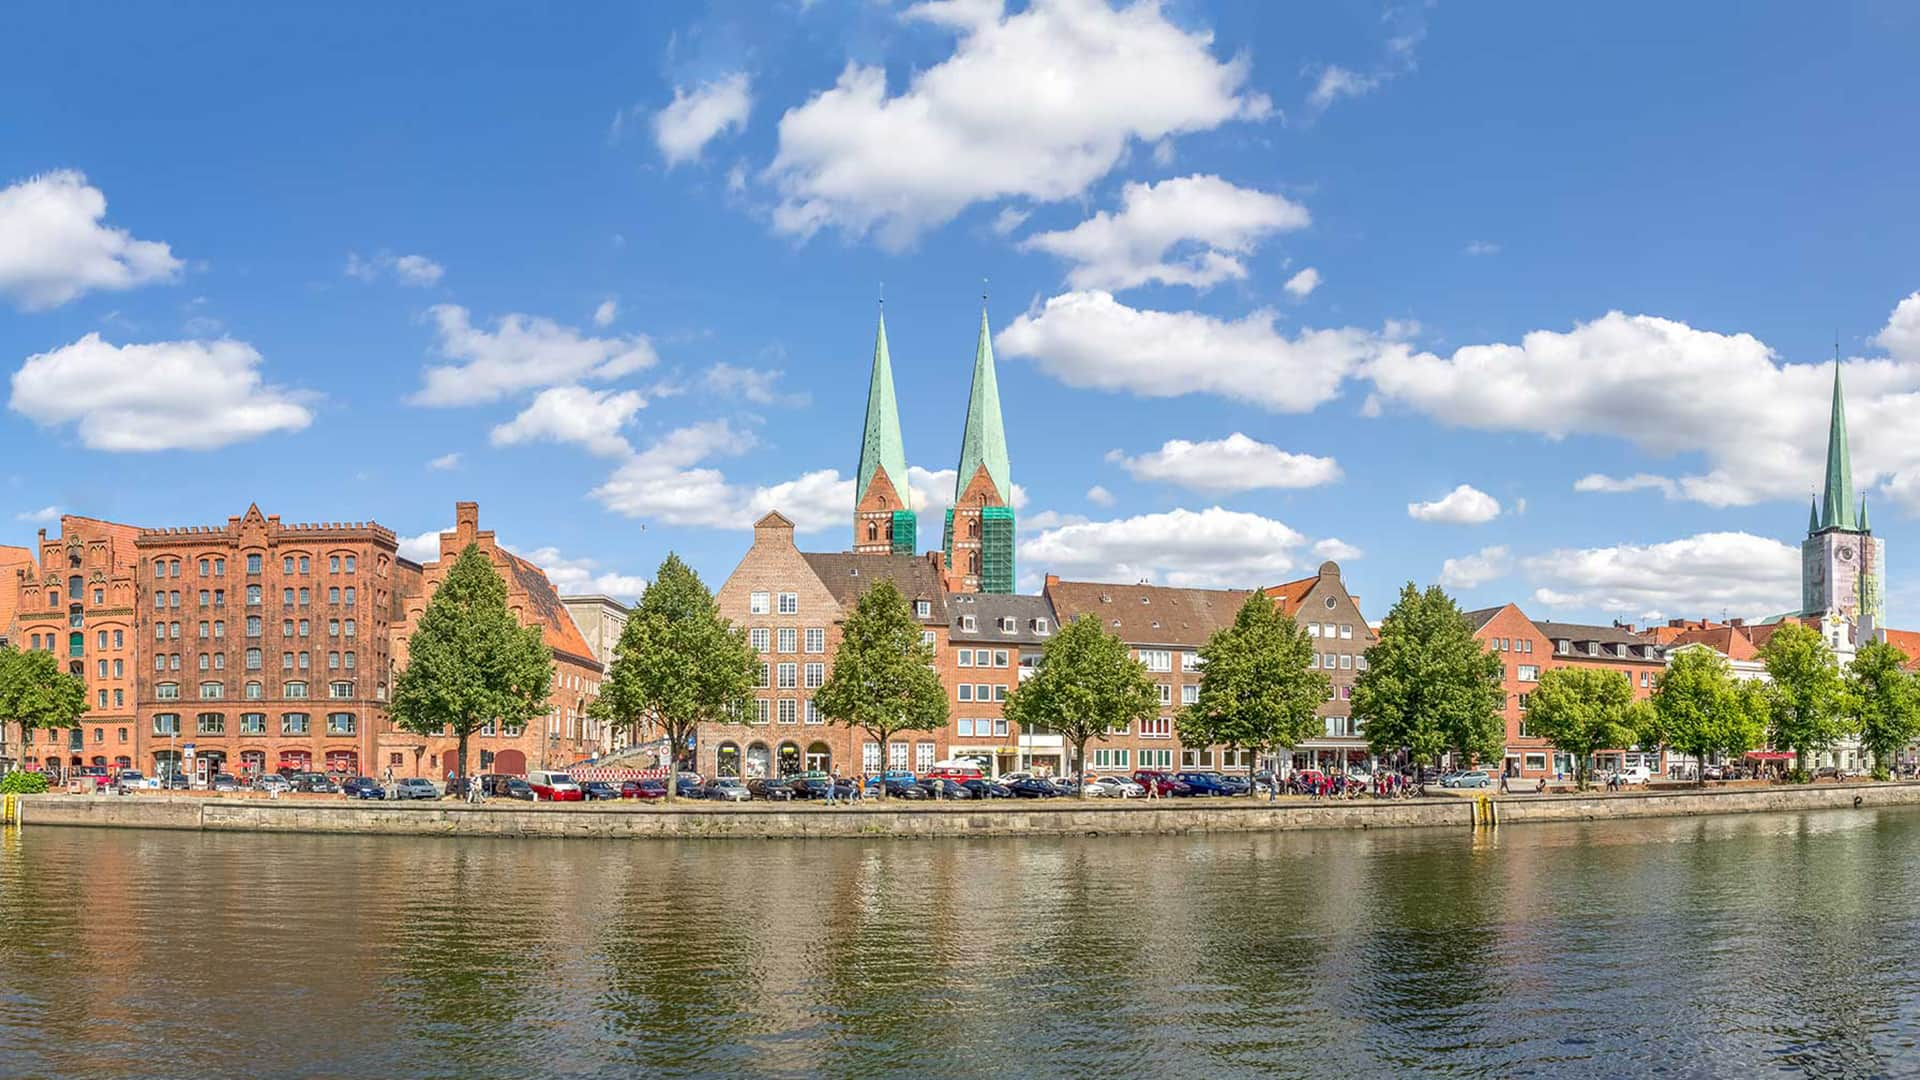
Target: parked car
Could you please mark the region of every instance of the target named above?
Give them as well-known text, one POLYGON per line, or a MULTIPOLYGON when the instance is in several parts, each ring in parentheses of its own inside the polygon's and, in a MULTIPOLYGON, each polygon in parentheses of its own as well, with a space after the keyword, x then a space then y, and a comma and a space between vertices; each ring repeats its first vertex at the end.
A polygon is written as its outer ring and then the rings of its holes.
POLYGON ((160 777, 158 786, 163 789, 170 790, 189 790, 191 786, 190 778, 186 774, 178 772, 165 773, 160 777))
POLYGON ((920 786, 926 789, 928 799, 968 799, 973 797, 972 792, 960 781, 945 777, 930 777, 920 781, 920 786))
POLYGON ((1175 774, 1175 778, 1189 788, 1188 795, 1216 797, 1229 794, 1228 789, 1221 783, 1221 779, 1217 774, 1201 772, 1184 772, 1175 774))
POLYGON ((757 777, 746 782, 746 786, 752 798, 767 801, 791 801, 797 796, 793 785, 774 779, 763 777, 757 777))
POLYGON ((1113 776, 1091 778, 1084 788, 1086 794, 1093 797, 1122 798, 1133 798, 1145 795, 1145 787, 1125 777, 1113 776))
POLYGON ((1007 785, 998 781, 982 779, 962 781, 962 785, 976 798, 982 799, 997 798, 1013 798, 1013 793, 1007 785))
POLYGON ((1191 787, 1170 773, 1158 770, 1141 770, 1135 772, 1131 779, 1145 790, 1150 789, 1157 795, 1162 797, 1191 795, 1191 787))
POLYGON ((385 800, 385 791, 381 784, 371 777, 350 777, 340 785, 342 794, 353 799, 385 800))
POLYGON ((499 787, 498 794, 509 799, 527 801, 533 801, 534 797, 531 787, 523 778, 515 776, 501 777, 503 782, 499 787))
POLYGON ((395 800, 438 799, 441 795, 439 788, 430 780, 418 777, 407 777, 396 782, 394 796, 395 800))
POLYGON ((1227 795, 1238 796, 1251 794, 1252 785, 1245 775, 1223 774, 1218 774, 1217 779, 1227 795))
POLYGON ((283 794, 293 790, 293 786, 287 777, 276 773, 262 775, 255 779, 252 785, 255 791, 283 794))
POLYGON ((626 799, 636 799, 646 801, 652 801, 665 798, 667 793, 665 781, 659 779, 628 780, 621 784, 621 798, 626 799))
POLYGON ((929 797, 929 791, 912 779, 877 779, 869 784, 869 795, 884 791, 885 797, 915 800, 923 800, 929 797))
POLYGON ((790 798, 804 800, 813 799, 826 800, 830 785, 834 785, 833 790, 836 798, 840 798, 843 791, 850 797, 851 791, 835 784, 831 778, 823 776, 804 776, 785 783, 790 798))
POLYGON ((535 801, 581 801, 586 797, 580 786, 566 772, 549 770, 535 770, 528 773, 526 779, 535 796, 535 801))
POLYGON ((1495 781, 1491 774, 1483 770, 1463 770, 1441 776, 1441 787, 1468 789, 1473 788, 1484 788, 1494 786, 1495 781))
POLYGON ((1618 780, 1621 784, 1630 785, 1644 785, 1649 783, 1652 778, 1651 770, 1644 765, 1636 765, 1621 770, 1618 774, 1618 780))
POLYGON ((115 779, 114 786, 117 791, 123 794, 136 789, 147 787, 149 781, 140 773, 133 770, 123 770, 115 779))
POLYGON ((716 801, 743 802, 751 800, 751 794, 742 781, 732 777, 720 777, 705 786, 704 797, 716 801))
POLYGON ((620 790, 611 783, 604 781, 588 781, 580 785, 585 800, 618 800, 621 796, 620 790))
POLYGON ((339 794, 339 787, 320 772, 294 772, 286 775, 293 791, 300 792, 330 794, 339 794))
POLYGON ((1034 777, 1025 777, 1005 785, 1016 798, 1052 798, 1059 797, 1061 792, 1055 785, 1045 779, 1034 777))
POLYGON ((698 777, 683 774, 676 780, 675 793, 676 797, 690 799, 697 799, 705 797, 705 786, 698 777))

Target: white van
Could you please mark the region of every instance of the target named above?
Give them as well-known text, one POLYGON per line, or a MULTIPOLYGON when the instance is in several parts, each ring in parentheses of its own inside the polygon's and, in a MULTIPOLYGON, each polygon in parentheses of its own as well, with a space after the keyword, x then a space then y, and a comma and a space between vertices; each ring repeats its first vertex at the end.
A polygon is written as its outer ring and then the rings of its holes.
POLYGON ((534 770, 527 773, 527 781, 536 801, 582 801, 585 793, 568 773, 560 771, 534 770))

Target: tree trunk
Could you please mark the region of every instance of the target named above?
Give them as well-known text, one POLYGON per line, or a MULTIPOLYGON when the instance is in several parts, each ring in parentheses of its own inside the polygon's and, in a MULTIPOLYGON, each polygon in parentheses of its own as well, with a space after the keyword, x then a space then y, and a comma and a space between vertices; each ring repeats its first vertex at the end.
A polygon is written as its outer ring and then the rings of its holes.
MULTIPOLYGON (((467 754, 470 729, 463 727, 459 733, 457 755, 458 759, 457 778, 463 781, 467 781, 467 754)), ((453 791, 447 791, 447 795, 455 795, 453 791)))
POLYGON ((1076 767, 1074 771, 1074 797, 1078 799, 1084 799, 1085 747, 1086 740, 1083 738, 1075 742, 1075 751, 1076 767))
POLYGON ((1248 794, 1250 798, 1254 795, 1254 778, 1259 751, 1255 751, 1250 758, 1247 766, 1248 794))
POLYGON ((889 750, 890 730, 882 730, 872 733, 876 735, 876 740, 879 748, 881 772, 879 777, 880 781, 876 795, 877 801, 884 802, 888 799, 887 780, 887 775, 889 763, 889 750))

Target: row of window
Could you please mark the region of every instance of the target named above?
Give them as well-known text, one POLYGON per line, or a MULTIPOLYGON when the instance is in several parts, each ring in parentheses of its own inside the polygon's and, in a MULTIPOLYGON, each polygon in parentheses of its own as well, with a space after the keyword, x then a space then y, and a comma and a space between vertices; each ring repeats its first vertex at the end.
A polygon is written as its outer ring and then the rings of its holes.
POLYGON ((1502 637, 1488 639, 1488 651, 1515 652, 1529 654, 1533 652, 1533 641, 1529 639, 1514 639, 1502 637))
POLYGON ((1309 668, 1321 668, 1327 670, 1366 670, 1367 666, 1365 655, 1326 653, 1328 654, 1314 654, 1309 664, 1309 668))
MULTIPOLYGON (((219 700, 226 698, 226 685, 219 681, 205 681, 198 684, 198 699, 203 700, 219 700)), ((163 701, 180 700, 181 684, 174 682, 161 682, 154 685, 154 699, 163 701)), ((354 697, 354 683, 346 680, 328 682, 328 697, 335 699, 350 699, 354 697)), ((308 697, 309 683, 296 680, 283 683, 281 697, 287 699, 300 699, 308 697)), ((243 693, 246 700, 258 700, 264 698, 264 686, 259 682, 251 681, 244 684, 243 693)))
POLYGON ((956 686, 957 700, 961 702, 1005 702, 1010 688, 1005 684, 975 684, 961 683, 956 686))
POLYGON ((818 725, 825 723, 812 698, 802 701, 792 698, 782 698, 775 700, 760 698, 755 701, 754 723, 766 724, 775 719, 780 724, 799 723, 803 712, 805 724, 818 725))
POLYGON ((1009 668, 1011 655, 1009 650, 970 649, 962 648, 957 651, 957 666, 962 667, 988 667, 1009 668))
MULTIPOLYGON (((111 640, 111 648, 115 650, 125 649, 124 631, 118 630, 111 631, 101 630, 96 632, 96 649, 107 650, 111 640)), ((54 651, 57 646, 57 635, 52 633, 42 634, 30 634, 30 648, 35 650, 54 651)), ((84 634, 69 634, 69 644, 72 655, 81 655, 81 651, 84 647, 84 634)))
MULTIPOLYGON (((357 665, 357 653, 353 651, 337 652, 327 652, 327 669, 332 670, 354 670, 357 665)), ((282 670, 310 670, 312 654, 307 652, 282 652, 282 670)), ((226 653, 198 653, 197 666, 200 671, 225 670, 226 653)), ((181 653, 155 653, 154 658, 154 671, 181 670, 181 653)), ((253 671, 263 670, 263 651, 257 647, 244 650, 243 660, 246 670, 253 671)), ((107 662, 103 660, 99 662, 101 677, 105 676, 107 662)), ((114 667, 116 676, 121 675, 121 661, 115 660, 114 667)))
MULTIPOLYGON (((158 557, 152 561, 155 580, 181 576, 182 560, 170 557, 158 557)), ((225 577, 226 561, 224 557, 202 557, 197 562, 198 577, 225 577)), ((352 555, 332 555, 328 559, 329 573, 355 573, 357 559, 352 555)), ((312 570, 310 556, 283 556, 283 572, 307 574, 312 570)), ((263 569, 263 556, 257 553, 246 555, 247 574, 260 574, 263 569)))
POLYGON ((955 721, 957 735, 963 737, 976 737, 1007 736, 1009 731, 1008 722, 1005 718, 986 718, 960 718, 955 721))
MULTIPOLYGON (((774 650, 784 654, 800 652, 800 631, 796 628, 779 628, 777 632, 765 627, 756 627, 749 630, 750 645, 757 653, 764 654, 774 650), (777 650, 769 648, 777 641, 777 650)), ((825 650, 825 628, 807 628, 804 632, 805 652, 809 654, 823 654, 825 650)))
MULTIPOLYGON (((1001 616, 995 620, 997 628, 1003 634, 1017 633, 1019 629, 1018 619, 1011 616, 1001 616)), ((1033 634, 1044 637, 1050 633, 1050 624, 1047 618, 1035 618, 1030 620, 1033 634)), ((977 632, 977 617, 969 614, 959 616, 959 630, 969 633, 977 632)))
MULTIPOLYGON (((762 590, 750 593, 749 614, 763 615, 772 613, 775 602, 774 594, 762 590)), ((778 615, 793 615, 798 613, 799 606, 797 592, 779 592, 777 596, 778 615)))
MULTIPOLYGON (((776 665, 763 662, 760 666, 757 684, 758 688, 766 689, 774 685, 773 680, 777 679, 777 689, 797 689, 802 665, 791 662, 783 662, 776 665)), ((816 662, 804 664, 805 688, 813 689, 823 685, 825 678, 825 664, 816 662)))
MULTIPOLYGON (((1171 650, 1139 649, 1136 656, 1149 672, 1171 672, 1173 668, 1173 658, 1174 654, 1171 650)), ((1186 672, 1194 672, 1200 670, 1201 664, 1197 652, 1183 650, 1180 654, 1181 671, 1186 672)))
POLYGON ((1353 636, 1353 626, 1349 624, 1329 624, 1309 623, 1307 627, 1308 636, 1317 637, 1337 637, 1350 640, 1353 636))
MULTIPOLYGON (((303 736, 311 733, 311 718, 308 713, 281 713, 279 729, 280 735, 303 736)), ((195 719, 195 733, 204 736, 218 736, 227 734, 226 715, 219 713, 200 713, 195 719)), ((327 735, 354 735, 357 730, 356 714, 345 712, 327 713, 325 731, 327 735)), ((263 713, 243 713, 238 716, 238 735, 267 735, 268 715, 263 713)), ((177 737, 182 735, 180 714, 160 713, 153 716, 153 734, 162 737, 177 737)))

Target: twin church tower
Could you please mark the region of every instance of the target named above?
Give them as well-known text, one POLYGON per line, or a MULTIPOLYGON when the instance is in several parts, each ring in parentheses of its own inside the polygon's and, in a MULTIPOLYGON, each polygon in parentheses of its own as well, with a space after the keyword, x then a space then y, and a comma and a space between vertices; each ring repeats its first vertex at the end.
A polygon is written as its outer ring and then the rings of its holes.
POLYGON ((1883 586, 1886 542, 1872 534, 1864 497, 1856 501, 1839 364, 1836 357, 1824 489, 1811 507, 1807 538, 1802 543, 1802 615, 1816 617, 1833 612, 1854 623, 1860 644, 1874 639, 1885 620, 1883 586))
MULTIPOLYGON (((1013 593, 1015 521, 1009 463, 988 320, 983 307, 952 504, 945 516, 942 547, 947 587, 954 592, 1013 593)), ((855 490, 854 553, 880 555, 918 553, 918 517, 912 503, 883 313, 877 332, 855 490)))

